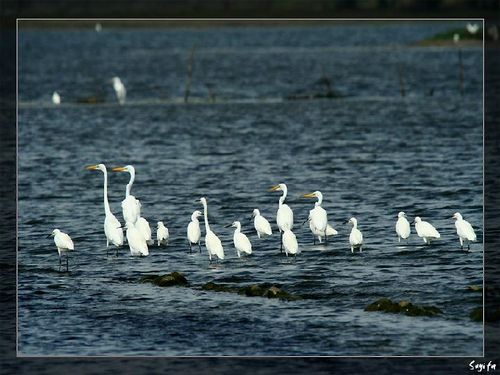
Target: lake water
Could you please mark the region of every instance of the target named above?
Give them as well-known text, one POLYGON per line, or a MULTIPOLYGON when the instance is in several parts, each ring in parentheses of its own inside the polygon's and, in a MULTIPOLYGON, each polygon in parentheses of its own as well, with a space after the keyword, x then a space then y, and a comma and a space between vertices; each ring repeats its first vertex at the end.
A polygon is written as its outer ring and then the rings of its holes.
MULTIPOLYGON (((483 284, 482 216, 482 48, 471 46, 462 48, 464 71, 464 96, 459 94, 457 49, 453 47, 414 47, 412 43, 458 24, 437 22, 433 23, 346 24, 329 27, 247 27, 187 29, 105 29, 100 33, 85 29, 19 30, 19 77, 18 286, 19 352, 23 355, 271 355, 276 356, 333 355, 483 355, 483 326, 469 319, 469 313, 482 303, 482 295, 467 290, 467 286, 483 284), (84 170, 84 166, 103 162, 109 167, 133 163, 138 174, 132 192, 143 204, 142 212, 152 226, 163 219, 172 234, 168 248, 150 247, 150 257, 132 258, 126 245, 116 257, 106 257, 106 243, 103 231, 102 173, 84 170), (207 252, 189 254, 185 234, 191 213, 202 206, 194 200, 207 196, 211 228, 223 241, 226 260, 209 266, 207 252), (293 259, 280 254, 275 217, 280 194, 267 192, 270 185, 286 182, 301 254, 293 259), (315 203, 298 196, 316 190, 322 191, 330 222, 340 232, 326 245, 314 245, 307 225, 300 226, 315 203), (285 301, 200 290, 202 284, 211 281, 237 286, 268 282, 305 298, 297 301, 285 301), (443 238, 427 247, 413 230, 408 245, 398 244, 394 229, 397 213, 403 209, 411 220, 418 215, 434 224, 443 238), (414 317, 363 311, 366 305, 382 297, 441 307, 443 314, 436 317, 414 317), (45 238, 56 227, 70 234, 75 244, 68 273, 59 271, 57 252, 52 239, 45 238), (461 251, 451 215, 458 210, 475 227, 478 239, 469 252, 461 251), (255 249, 252 257, 238 258, 232 244, 233 229, 223 227, 239 218, 255 249), (140 282, 141 276, 182 271, 191 286, 164 288, 140 282), (286 100, 288 95, 322 92, 321 76, 328 77, 341 99, 286 100), (249 219, 255 207, 273 224, 274 236, 259 241, 249 219), (350 227, 342 223, 354 215, 365 238, 364 252, 351 254, 348 242, 350 227), (183 104, 187 60, 193 44, 195 48, 191 103, 183 104), (109 79, 118 74, 129 91, 126 105, 117 105, 109 79), (56 108, 50 101, 53 90, 61 94, 62 104, 56 108), (402 67, 406 96, 401 98, 398 71, 402 67), (90 96, 103 102, 93 105, 79 103, 90 96), (215 103, 208 102, 209 88, 215 95, 215 103)), ((109 195, 112 211, 122 220, 120 205, 129 175, 109 173, 109 195)))

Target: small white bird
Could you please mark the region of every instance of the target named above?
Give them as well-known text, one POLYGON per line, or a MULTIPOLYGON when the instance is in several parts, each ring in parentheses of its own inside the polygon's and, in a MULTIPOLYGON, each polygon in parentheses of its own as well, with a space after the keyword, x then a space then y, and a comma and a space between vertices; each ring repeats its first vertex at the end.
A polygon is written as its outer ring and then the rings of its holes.
POLYGON ((61 98, 58 92, 56 91, 54 91, 52 95, 52 100, 53 104, 58 105, 61 103, 61 98))
POLYGON ((290 254, 296 256, 298 253, 298 243, 295 235, 287 226, 283 232, 282 240, 283 246, 287 257, 290 254))
POLYGON ((198 217, 202 215, 201 211, 195 210, 191 216, 191 220, 187 228, 187 237, 190 249, 190 252, 192 252, 192 244, 197 244, 199 248, 199 252, 201 253, 201 245, 200 241, 201 237, 201 231, 199 222, 198 217))
POLYGON ((244 253, 249 255, 252 254, 252 246, 248 238, 245 234, 241 232, 241 223, 238 221, 234 221, 231 226, 235 228, 236 228, 234 232, 233 239, 234 245, 236 249, 238 257, 241 257, 241 253, 244 253))
POLYGON ((259 238, 266 236, 268 236, 272 234, 272 230, 270 224, 267 219, 263 217, 258 209, 254 209, 253 212, 252 216, 254 217, 254 227, 257 232, 259 238))
POLYGON ((212 255, 219 259, 224 260, 224 253, 221 241, 220 240, 215 233, 211 231, 208 221, 208 214, 207 203, 206 198, 203 197, 199 199, 204 208, 205 232, 206 232, 205 237, 205 245, 207 249, 209 257, 210 263, 212 260, 212 255))
POLYGON ((157 237, 158 247, 162 244, 168 245, 169 235, 169 231, 162 221, 157 222, 157 237))
POLYGON ((396 232, 398 236, 398 242, 401 242, 401 239, 408 239, 410 235, 411 231, 410 224, 406 218, 406 213, 402 211, 398 213, 398 219, 396 224, 395 227, 396 232))
POLYGON ((96 32, 100 32, 102 29, 102 25, 100 23, 96 23, 95 26, 95 30, 96 32))
POLYGON ((357 219, 353 217, 346 222, 352 224, 353 227, 352 227, 349 238, 349 242, 351 247, 351 252, 353 253, 355 248, 359 248, 360 251, 362 251, 363 241, 363 236, 361 232, 357 227, 357 219))
POLYGON ((467 23, 466 27, 467 31, 471 34, 475 34, 477 33, 479 29, 479 25, 477 24, 475 24, 467 23))
POLYGON ((455 44, 459 44, 458 43, 460 40, 460 35, 457 33, 456 32, 453 36, 453 41, 455 44))
POLYGON ((143 217, 139 217, 135 224, 136 229, 139 231, 144 238, 146 242, 150 245, 154 243, 154 241, 152 238, 152 232, 148 221, 143 217))
POLYGON ((467 245, 468 250, 470 250, 470 242, 474 242, 478 239, 473 228, 469 222, 463 219, 462 215, 458 211, 451 217, 457 221, 455 221, 455 225, 460 242, 461 249, 463 249, 464 244, 468 244, 467 245))
POLYGON ((54 229, 52 233, 47 237, 54 237, 54 242, 57 248, 59 257, 59 271, 62 264, 61 258, 64 253, 66 257, 66 271, 70 270, 69 269, 68 261, 69 255, 68 256, 69 251, 74 251, 74 245, 72 240, 68 234, 62 232, 58 229, 54 229))
POLYGON ((126 98, 126 90, 124 85, 119 77, 116 76, 112 78, 113 87, 118 101, 120 105, 124 105, 126 98))
POLYGON ((417 216, 414 220, 415 228, 418 236, 422 238, 426 244, 430 244, 431 240, 439 239, 440 235, 438 231, 436 230, 434 226, 427 222, 422 220, 421 218, 417 216))
MULTIPOLYGON (((276 220, 282 238, 283 232, 287 229, 293 229, 293 212, 288 205, 284 203, 287 195, 287 186, 283 182, 279 184, 271 187, 269 191, 273 192, 274 191, 282 191, 283 193, 279 200, 279 207, 277 211, 276 220)), ((282 250, 283 241, 281 237, 280 250, 281 252, 282 250)))
MULTIPOLYGON (((314 192, 302 195, 303 198, 315 198, 319 199, 315 203, 315 207, 309 211, 309 215, 308 219, 309 223, 309 226, 314 237, 314 244, 317 235, 320 244, 322 242, 322 238, 324 238, 326 244, 328 236, 328 230, 327 232, 328 225, 327 214, 325 210, 321 207, 323 196, 320 191, 314 191, 314 192)), ((333 228, 330 226, 331 230, 333 228)), ((330 230, 331 234, 333 232, 330 230)))
POLYGON ((148 256, 149 252, 147 243, 142 234, 138 231, 133 223, 127 222, 125 227, 127 228, 126 234, 127 240, 130 250, 132 256, 148 256))

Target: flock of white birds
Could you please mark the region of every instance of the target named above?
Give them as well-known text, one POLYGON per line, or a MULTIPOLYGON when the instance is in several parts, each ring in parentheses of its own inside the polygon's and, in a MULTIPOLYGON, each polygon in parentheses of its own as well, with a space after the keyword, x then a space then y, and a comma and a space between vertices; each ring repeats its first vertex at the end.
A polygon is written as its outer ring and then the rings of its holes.
MULTIPOLYGON (((135 168, 130 165, 112 168, 112 172, 126 172, 130 174, 130 179, 125 190, 125 197, 121 203, 123 218, 125 222, 126 239, 132 256, 149 256, 149 246, 154 243, 149 223, 141 214, 141 203, 131 192, 135 177, 135 168)), ((190 222, 187 226, 186 237, 190 250, 197 245, 201 253, 201 229, 199 219, 200 215, 204 217, 205 234, 204 243, 208 253, 209 261, 216 260, 223 260, 225 256, 222 243, 217 235, 211 230, 208 219, 208 207, 206 197, 201 197, 198 202, 203 206, 203 213, 196 209, 192 214, 190 222)), ((296 236, 292 231, 294 224, 294 217, 292 209, 285 203, 288 191, 286 184, 282 183, 272 187, 269 191, 282 191, 275 219, 281 236, 280 250, 285 252, 286 256, 292 255, 296 256, 299 252, 299 246, 296 236)), ((104 230, 108 250, 110 245, 114 245, 116 250, 124 244, 124 229, 121 223, 111 211, 108 199, 108 178, 106 166, 102 164, 86 166, 86 170, 99 171, 103 172, 104 182, 103 193, 105 217, 104 224, 104 230)), ((314 208, 309 211, 308 217, 304 224, 308 222, 315 244, 317 239, 320 243, 327 243, 329 237, 339 234, 328 222, 327 212, 321 205, 324 197, 320 191, 315 191, 301 196, 305 198, 317 198, 314 208)), ((470 223, 463 219, 462 215, 457 212, 452 217, 455 221, 455 225, 461 248, 465 246, 470 250, 470 242, 476 241, 477 237, 470 223)), ((252 254, 252 245, 249 239, 241 230, 241 224, 238 220, 227 226, 235 227, 233 241, 238 256, 252 254)), ((56 229, 52 232, 59 256, 59 265, 62 266, 62 254, 66 255, 66 269, 68 269, 68 252, 74 250, 74 244, 69 235, 56 229)), ((418 236, 427 244, 441 237, 439 233, 434 226, 417 216, 413 222, 418 236)), ((254 209, 252 215, 254 219, 254 227, 259 239, 272 234, 271 225, 258 209, 254 209)), ((356 249, 362 252, 363 242, 363 234, 358 228, 357 218, 352 217, 346 223, 353 225, 349 237, 349 244, 352 253, 356 249)), ((399 212, 395 228, 400 243, 403 239, 408 241, 411 231, 410 224, 404 212, 399 212)), ((168 229, 160 220, 157 224, 156 239, 158 246, 167 245, 170 237, 168 229)))

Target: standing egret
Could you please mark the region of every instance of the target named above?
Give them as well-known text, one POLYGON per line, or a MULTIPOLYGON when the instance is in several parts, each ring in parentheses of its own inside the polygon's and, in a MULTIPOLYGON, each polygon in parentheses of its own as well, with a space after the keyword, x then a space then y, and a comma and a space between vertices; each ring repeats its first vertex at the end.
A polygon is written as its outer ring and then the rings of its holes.
POLYGON ((124 85, 119 77, 116 76, 112 78, 113 88, 115 92, 117 98, 120 105, 124 105, 126 98, 126 90, 124 85))
POLYGON ((398 236, 398 242, 401 242, 401 239, 407 239, 410 235, 411 231, 410 224, 406 218, 406 213, 402 211, 398 213, 398 218, 397 222, 395 226, 395 229, 398 236))
MULTIPOLYGON (((320 238, 319 239, 320 244, 322 236, 324 236, 324 232, 322 232, 318 231, 314 225, 313 225, 311 220, 311 216, 308 216, 308 219, 302 224, 304 224, 309 221, 309 227, 313 235, 313 244, 316 244, 316 237, 320 238)), ((327 237, 333 236, 338 234, 337 230, 336 230, 329 224, 327 224, 326 233, 327 237)))
POLYGON ((287 257, 290 254, 296 256, 298 252, 298 243, 295 235, 287 226, 283 232, 282 241, 283 246, 287 257))
POLYGON ((58 105, 61 103, 61 98, 58 92, 56 91, 54 91, 52 95, 52 100, 53 104, 58 105))
POLYGON ((141 218, 140 216, 135 224, 136 229, 139 231, 144 238, 148 244, 153 244, 154 242, 152 239, 152 232, 149 223, 145 218, 141 216, 141 218))
MULTIPOLYGON (((104 229, 105 234, 107 242, 106 246, 108 247, 110 243, 111 243, 117 247, 122 246, 124 241, 123 230, 121 224, 115 216, 111 211, 108 199, 108 194, 107 190, 108 186, 107 170, 104 164, 100 164, 96 165, 86 166, 86 170, 98 170, 103 172, 104 180, 104 193, 103 191, 104 199, 104 208, 105 212, 104 229)), ((117 250, 115 254, 117 256, 117 250)))
POLYGON ((315 206, 309 213, 309 224, 314 236, 316 232, 321 234, 319 236, 319 242, 322 243, 322 237, 326 238, 325 239, 325 243, 327 243, 327 228, 328 224, 327 215, 326 211, 321 207, 323 196, 320 191, 314 191, 314 192, 302 195, 303 198, 315 198, 319 199, 315 202, 315 206))
POLYGON ((357 227, 357 219, 353 217, 346 222, 352 224, 353 228, 352 226, 351 232, 349 237, 349 241, 351 248, 351 252, 353 253, 355 248, 359 248, 361 252, 362 251, 363 241, 363 236, 361 232, 357 227))
POLYGON ((141 206, 139 201, 131 193, 131 189, 133 185, 135 178, 135 169, 132 165, 128 165, 123 167, 118 167, 112 168, 112 172, 127 172, 130 174, 130 178, 129 182, 126 186, 126 195, 125 199, 121 203, 124 221, 127 222, 136 223, 140 216, 140 210, 141 206))
POLYGON ((279 206, 277 212, 276 221, 281 235, 280 252, 283 248, 283 232, 288 228, 289 230, 293 229, 293 213, 289 206, 284 203, 287 195, 287 187, 285 183, 281 183, 274 186, 268 191, 274 192, 272 191, 282 191, 283 193, 279 200, 279 206))
POLYGON ((169 236, 169 232, 167 227, 165 227, 163 222, 161 221, 160 220, 157 224, 157 236, 158 246, 159 246, 162 244, 168 245, 169 236))
POLYGON ((241 253, 244 253, 249 255, 252 254, 252 246, 247 236, 243 233, 241 233, 241 223, 238 221, 234 221, 231 226, 235 228, 233 239, 234 245, 236 249, 238 257, 241 257, 241 253))
POLYGON ((467 22, 466 29, 469 33, 474 35, 475 34, 477 33, 479 29, 479 25, 478 24, 474 24, 468 23, 467 22))
POLYGON ((201 233, 198 217, 202 215, 203 214, 199 211, 197 210, 192 213, 190 224, 188 224, 187 231, 187 237, 190 249, 190 252, 192 252, 192 244, 198 244, 199 250, 201 254, 201 243, 200 245, 201 233))
POLYGON ((127 240, 130 250, 132 256, 148 256, 149 254, 148 246, 145 239, 142 235, 136 228, 134 224, 130 222, 126 222, 126 230, 127 228, 126 234, 127 240))
POLYGON ((205 196, 199 199, 204 208, 204 212, 205 230, 206 231, 205 238, 205 245, 207 249, 209 257, 210 263, 213 255, 219 259, 224 260, 224 253, 222 245, 220 240, 215 233, 211 231, 208 221, 208 217, 207 202, 205 196))
POLYGON ((470 250, 470 242, 476 242, 477 238, 473 228, 469 222, 463 219, 462 215, 458 211, 451 217, 456 220, 455 225, 460 242, 461 249, 463 249, 464 244, 468 244, 467 245, 468 250, 470 250))
POLYGON ((102 28, 102 25, 100 23, 96 23, 95 26, 95 31, 97 32, 101 32, 102 28))
POLYGON ((254 226, 259 238, 260 238, 264 236, 268 236, 272 234, 272 230, 270 224, 267 219, 263 217, 258 209, 254 209, 253 212, 252 216, 254 217, 254 226))
POLYGON ((54 242, 57 248, 59 256, 59 271, 62 265, 61 258, 64 253, 66 257, 66 271, 70 270, 69 269, 68 260, 69 254, 68 256, 69 251, 74 251, 74 245, 72 240, 68 234, 62 232, 58 229, 54 229, 52 233, 47 237, 54 237, 54 242))
POLYGON ((437 239, 441 237, 438 231, 431 224, 427 222, 422 220, 421 218, 417 216, 414 220, 415 228, 419 237, 423 238, 423 239, 426 244, 430 244, 431 240, 437 239))

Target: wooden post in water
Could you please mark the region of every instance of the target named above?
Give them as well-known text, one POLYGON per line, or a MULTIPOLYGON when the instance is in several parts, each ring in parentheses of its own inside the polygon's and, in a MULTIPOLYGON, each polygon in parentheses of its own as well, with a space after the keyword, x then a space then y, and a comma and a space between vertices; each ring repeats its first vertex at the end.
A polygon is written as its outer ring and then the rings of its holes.
POLYGON ((193 63, 195 50, 196 46, 194 44, 191 50, 190 55, 188 60, 187 69, 187 77, 184 96, 184 102, 187 103, 190 92, 190 89, 192 81, 193 63))
POLYGON ((464 71, 462 59, 462 52, 460 48, 458 50, 459 68, 459 88, 461 96, 463 96, 463 89, 464 75, 464 71))

